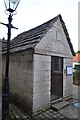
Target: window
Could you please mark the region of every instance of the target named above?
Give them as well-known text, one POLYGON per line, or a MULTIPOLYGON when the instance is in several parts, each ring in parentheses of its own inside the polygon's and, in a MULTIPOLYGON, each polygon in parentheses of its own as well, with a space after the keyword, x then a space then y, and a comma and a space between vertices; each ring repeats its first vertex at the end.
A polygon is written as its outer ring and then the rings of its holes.
POLYGON ((62 72, 63 68, 62 66, 63 66, 62 58, 58 57, 54 57, 54 65, 53 63, 54 67, 54 72, 62 72))

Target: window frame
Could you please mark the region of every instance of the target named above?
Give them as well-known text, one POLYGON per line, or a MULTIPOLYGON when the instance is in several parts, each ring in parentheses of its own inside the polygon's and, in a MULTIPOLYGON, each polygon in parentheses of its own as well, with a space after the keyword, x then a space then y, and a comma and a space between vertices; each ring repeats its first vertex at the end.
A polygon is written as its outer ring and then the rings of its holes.
POLYGON ((53 65, 54 69, 53 68, 54 72, 58 73, 62 73, 63 71, 63 58, 59 57, 54 57, 54 65, 53 63, 54 67, 53 65), (57 70, 55 65, 58 65, 58 69, 57 70), (56 63, 56 61, 57 61, 57 62, 56 63))

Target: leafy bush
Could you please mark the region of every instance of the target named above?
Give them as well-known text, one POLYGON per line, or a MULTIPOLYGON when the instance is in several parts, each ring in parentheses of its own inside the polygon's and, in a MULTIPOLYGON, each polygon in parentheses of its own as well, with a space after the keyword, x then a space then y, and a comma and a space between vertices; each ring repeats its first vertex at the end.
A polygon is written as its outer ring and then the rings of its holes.
POLYGON ((75 81, 79 81, 80 83, 80 65, 75 65, 74 71, 73 78, 75 81))

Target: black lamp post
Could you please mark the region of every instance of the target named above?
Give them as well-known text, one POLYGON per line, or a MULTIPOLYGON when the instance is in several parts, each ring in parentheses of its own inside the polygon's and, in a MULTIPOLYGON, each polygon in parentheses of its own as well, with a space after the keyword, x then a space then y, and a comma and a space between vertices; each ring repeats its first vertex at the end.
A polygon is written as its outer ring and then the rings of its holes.
POLYGON ((6 62, 5 75, 4 86, 3 84, 2 95, 2 118, 4 118, 8 117, 9 113, 9 76, 8 78, 9 74, 8 76, 9 72, 9 62, 10 50, 10 46, 11 32, 11 28, 16 28, 12 26, 14 25, 11 24, 12 20, 12 16, 13 16, 16 9, 20 1, 21 0, 4 0, 4 5, 5 3, 6 10, 9 14, 7 15, 9 15, 8 20, 8 24, 2 23, 0 23, 6 26, 7 26, 8 30, 8 36, 7 43, 7 47, 6 62))

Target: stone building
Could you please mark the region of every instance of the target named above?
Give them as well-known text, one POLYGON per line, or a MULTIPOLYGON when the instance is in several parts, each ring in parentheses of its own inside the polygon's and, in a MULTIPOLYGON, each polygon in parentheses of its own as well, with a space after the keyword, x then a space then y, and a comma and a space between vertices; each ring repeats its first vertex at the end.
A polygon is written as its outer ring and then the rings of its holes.
MULTIPOLYGON (((57 99, 64 97, 71 96, 72 94, 73 75, 72 72, 73 56, 75 55, 71 41, 67 30, 64 22, 60 14, 54 18, 47 22, 39 26, 28 31, 26 31, 20 34, 11 41, 10 48, 10 69, 9 73, 10 93, 13 98, 20 104, 28 110, 28 112, 33 113, 41 109, 45 108, 50 107, 51 102, 57 99)), ((6 44, 3 44, 3 77, 4 79, 5 67, 5 60, 6 48, 6 44)))

